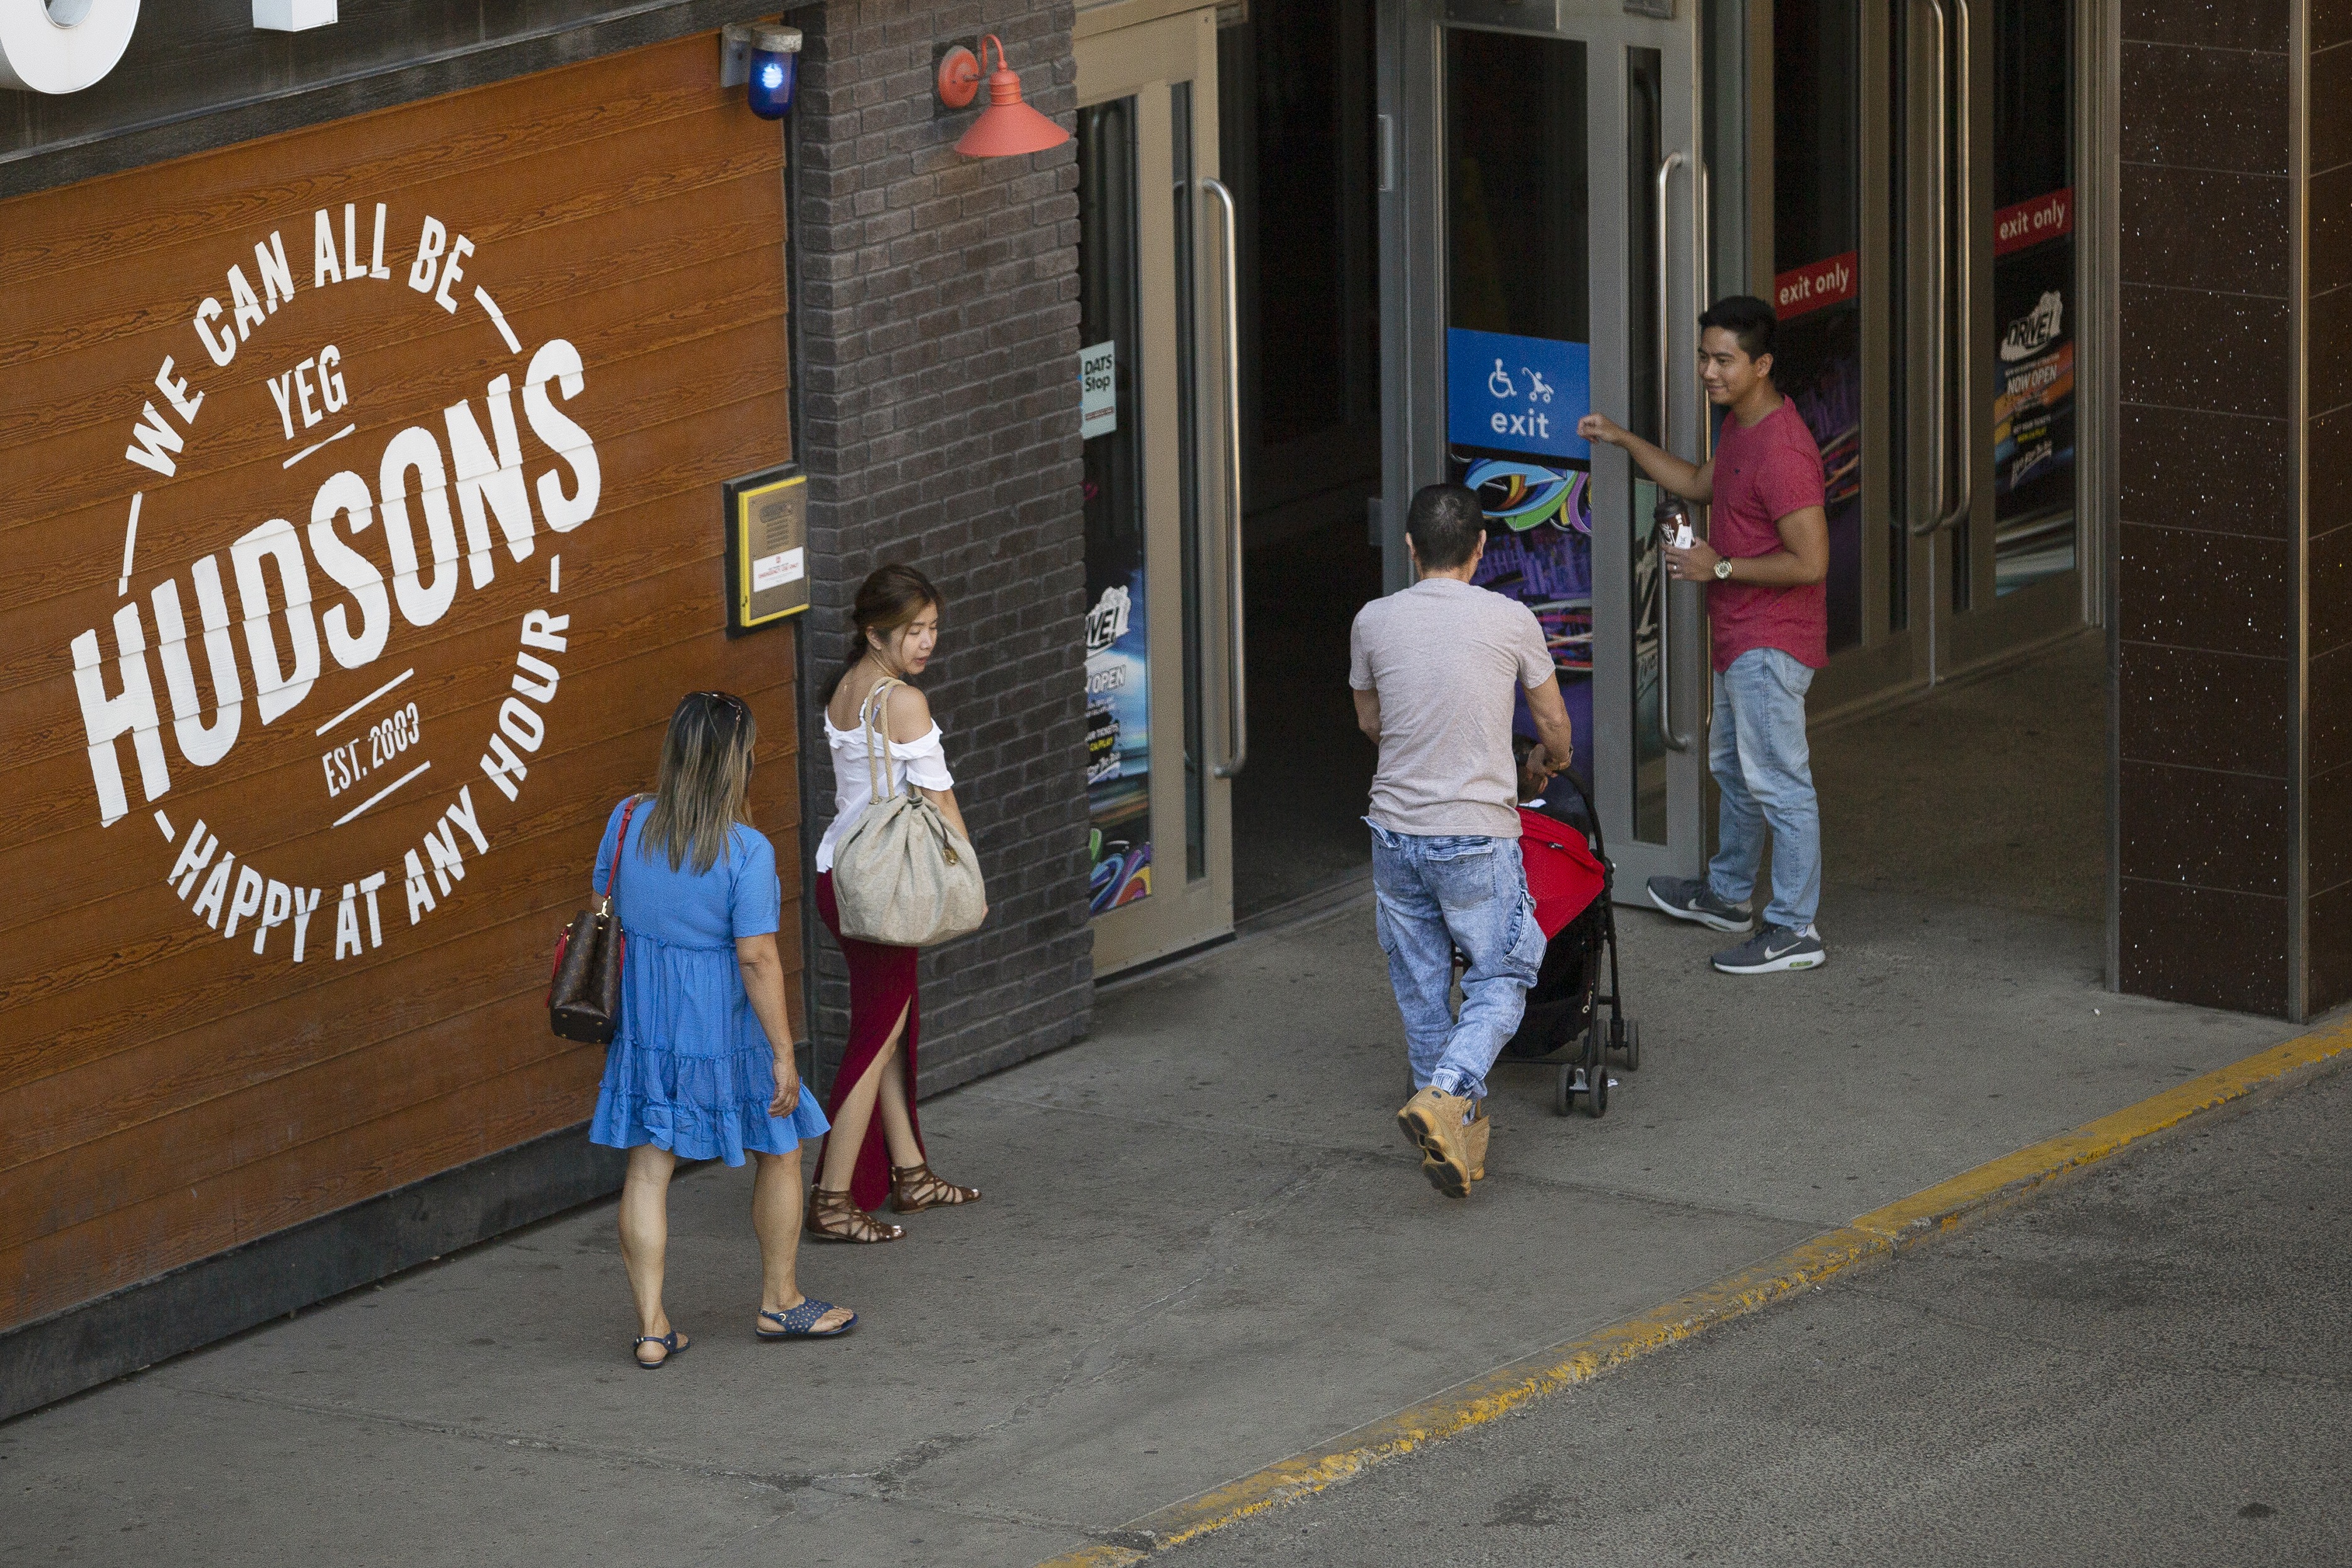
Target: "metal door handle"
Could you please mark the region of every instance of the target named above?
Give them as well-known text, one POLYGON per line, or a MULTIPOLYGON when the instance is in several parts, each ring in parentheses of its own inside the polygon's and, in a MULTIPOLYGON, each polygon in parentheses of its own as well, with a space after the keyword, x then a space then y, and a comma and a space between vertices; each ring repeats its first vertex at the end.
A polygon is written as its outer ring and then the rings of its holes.
POLYGON ((1952 107, 1945 0, 1927 0, 1935 19, 1936 107, 1934 296, 1938 315, 1931 343, 1931 426, 1934 479, 1930 517, 1910 525, 1911 535, 1921 537, 1955 528, 1969 515, 1973 500, 1972 436, 1971 232, 1968 219, 1971 210, 1970 19, 1967 0, 1958 0, 1958 67, 1960 81, 1957 114, 1952 107), (1956 169, 1948 169, 1946 152, 1948 128, 1957 151, 1956 169), (1956 409, 1950 388, 1955 378, 1960 389, 1956 409))
POLYGON ((1247 756, 1246 678, 1244 588, 1241 402, 1236 244, 1237 211, 1231 191, 1215 178, 1203 176, 1199 185, 1223 206, 1223 258, 1226 437, 1228 597, 1227 726, 1228 754, 1211 767, 1213 777, 1228 781, 1243 771, 1247 756))
POLYGON ((1679 151, 1667 153, 1654 174, 1654 192, 1657 296, 1658 437, 1662 446, 1668 441, 1670 338, 1669 333, 1669 217, 1667 197, 1672 172, 1685 162, 1685 153, 1679 151))
POLYGON ((1952 256, 1957 277, 1952 321, 1957 400, 1952 429, 1956 432, 1954 470, 1956 499, 1937 522, 1938 531, 1955 528, 1968 518, 1973 504, 1973 406, 1972 256, 1973 252, 1972 205, 1971 19, 1968 0, 1952 0, 1957 8, 1955 61, 1959 88, 1954 111, 1954 139, 1957 159, 1951 204, 1958 216, 1952 256))
MULTIPOLYGON (((1669 220, 1667 198, 1673 171, 1686 163, 1685 153, 1675 150, 1663 159, 1654 175, 1657 307, 1658 441, 1663 448, 1669 443, 1671 395, 1669 220)), ((1672 624, 1670 608, 1674 584, 1661 559, 1658 591, 1659 619, 1658 647, 1659 726, 1663 742, 1669 751, 1687 752, 1690 738, 1680 731, 1674 720, 1672 699, 1672 624)))

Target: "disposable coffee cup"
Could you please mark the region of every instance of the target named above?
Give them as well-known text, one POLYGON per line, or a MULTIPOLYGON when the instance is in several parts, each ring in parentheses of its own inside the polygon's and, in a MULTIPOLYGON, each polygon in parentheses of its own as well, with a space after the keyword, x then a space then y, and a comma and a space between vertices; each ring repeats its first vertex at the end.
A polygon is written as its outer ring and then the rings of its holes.
POLYGON ((1654 523, 1661 539, 1676 550, 1689 549, 1695 541, 1686 507, 1679 499, 1669 499, 1658 502, 1654 510, 1654 523))

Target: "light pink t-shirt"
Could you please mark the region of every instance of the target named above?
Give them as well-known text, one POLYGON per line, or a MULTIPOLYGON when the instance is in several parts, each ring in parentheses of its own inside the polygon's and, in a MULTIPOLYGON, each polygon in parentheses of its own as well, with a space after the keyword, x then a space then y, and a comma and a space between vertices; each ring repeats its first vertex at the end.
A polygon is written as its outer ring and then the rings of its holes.
POLYGON ((1511 734, 1516 687, 1538 688, 1554 678, 1554 667, 1538 622, 1525 604, 1454 579, 1433 576, 1362 607, 1351 631, 1350 686, 1379 694, 1381 728, 1379 765, 1371 786, 1370 819, 1392 832, 1420 836, 1520 837, 1511 734))

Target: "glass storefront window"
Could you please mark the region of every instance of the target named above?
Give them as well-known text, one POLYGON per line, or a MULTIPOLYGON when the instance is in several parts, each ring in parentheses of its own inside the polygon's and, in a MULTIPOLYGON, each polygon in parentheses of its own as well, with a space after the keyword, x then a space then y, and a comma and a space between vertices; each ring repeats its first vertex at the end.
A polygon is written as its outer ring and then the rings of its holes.
POLYGON ((2076 565, 2074 482, 2074 331, 2077 310, 2072 163, 2074 15, 2073 0, 1996 0, 1994 7, 1993 231, 1993 498, 1996 595, 2007 595, 2076 565))
POLYGON ((1145 524, 1140 451, 1137 101, 1131 96, 1078 110, 1076 132, 1080 208, 1081 415, 1087 590, 1087 768, 1092 859, 1090 908, 1097 914, 1150 895, 1153 845, 1150 792, 1150 749, 1145 524))
POLYGON ((1776 0, 1772 12, 1774 57, 1773 304, 1780 320, 1774 384, 1796 404, 1822 454, 1831 552, 1827 595, 1829 648, 1833 652, 1862 642, 1863 595, 1862 438, 1862 303, 1860 197, 1861 0, 1776 0))

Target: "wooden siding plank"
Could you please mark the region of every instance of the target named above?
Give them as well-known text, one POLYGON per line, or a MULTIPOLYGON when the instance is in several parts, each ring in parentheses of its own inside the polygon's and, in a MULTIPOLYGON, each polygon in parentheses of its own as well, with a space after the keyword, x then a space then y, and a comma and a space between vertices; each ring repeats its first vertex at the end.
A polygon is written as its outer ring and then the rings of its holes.
MULTIPOLYGON (((278 988, 296 989, 321 953, 313 950, 301 966, 289 963, 291 930, 280 931, 281 952, 255 955, 249 940, 226 939, 163 886, 175 855, 157 837, 129 840, 125 898, 79 906, 37 928, 43 961, 37 968, 0 980, 0 1076, 27 1080, 54 1072, 135 1031, 169 1027, 173 1019, 249 1002, 278 988)), ((464 785, 496 858, 509 818, 507 804, 478 771, 452 763, 449 780, 405 795, 362 819, 371 828, 365 837, 330 844, 321 833, 253 855, 253 865, 292 883, 335 896, 348 871, 392 873, 378 899, 386 931, 411 926, 399 868, 464 785), (333 858, 305 861, 305 846, 333 858)), ((573 796, 580 758, 618 732, 647 735, 666 721, 685 689, 657 674, 675 666, 677 651, 666 648, 587 673, 571 683, 577 706, 610 715, 610 726, 584 732, 580 749, 535 763, 522 787, 538 795, 573 796)), ((789 721, 790 695, 770 688, 757 710, 780 726, 789 721)), ((331 951, 333 908, 320 905, 329 924, 321 933, 315 916, 310 939, 331 951)), ((214 830, 237 853, 236 819, 222 813, 214 830)), ((461 910, 480 900, 478 888, 446 900, 461 910)), ((288 786, 267 783, 239 793, 247 796, 288 786)), ((506 874, 528 879, 533 868, 520 866, 506 874)), ((490 703, 471 710, 487 719, 490 703)))
MULTIPOLYGON (((726 637, 717 484, 790 454, 780 132, 717 89, 708 37, 667 44, 0 204, 0 531, 18 568, 0 619, 0 775, 17 807, 0 820, 0 861, 24 889, 0 923, 27 961, 0 988, 0 1330, 581 1120, 604 1054, 546 1033, 543 966, 553 931, 580 902, 599 826, 616 793, 646 779, 677 693, 711 685, 745 691, 763 724, 754 810, 777 844, 793 1018, 803 1018, 793 638, 726 637), (345 466, 369 479, 394 433, 441 419, 559 335, 581 351, 585 389, 560 406, 593 440, 604 482, 595 515, 574 535, 539 525, 530 559, 513 561, 494 526, 490 577, 477 588, 466 565, 448 613, 421 628, 394 612, 391 645, 358 669, 329 666, 305 699, 262 727, 242 628, 233 627, 247 712, 230 754, 198 769, 163 735, 173 789, 158 800, 184 843, 198 817, 257 868, 325 889, 299 968, 282 930, 257 954, 204 925, 164 879, 181 847, 158 832, 125 736, 130 815, 100 828, 68 644, 97 629, 112 692, 113 615, 139 603, 160 711, 169 716, 150 592, 171 574, 194 620, 187 568, 226 553, 229 541, 274 515, 303 532, 318 483, 345 466), (320 725, 406 668, 423 732, 398 762, 432 763, 404 792, 339 828, 320 767, 320 725), (570 615, 555 691, 519 799, 509 803, 476 764, 509 695, 525 613, 570 615), (258 284, 251 246, 277 230, 297 286, 223 369, 205 357, 189 314, 236 264, 258 284), (298 469, 265 379, 331 341, 341 353, 352 433, 298 469), (348 202, 387 205, 386 281, 312 288, 311 216, 348 202), (458 838, 465 872, 411 928, 398 868, 464 786, 490 847, 458 838), (206 399, 165 479, 122 457, 163 353, 206 399), (473 244, 456 313, 430 309, 401 282, 422 212, 473 244), (331 959, 339 884, 368 868, 391 873, 378 897, 384 946, 331 959), (128 595, 117 590, 131 493, 142 505, 128 595), (523 350, 510 355, 470 290, 488 289, 523 350)), ((348 603, 303 542, 317 613, 348 603)), ((567 468, 521 423, 525 476, 567 468)))
POLYGON ((393 108, 9 200, 11 244, 0 255, 0 292, 72 269, 132 264, 186 238, 304 218, 330 191, 402 191, 547 148, 635 140, 660 142, 654 129, 698 116, 725 115, 740 135, 754 117, 716 85, 712 37, 703 35, 393 108))
POLYGON ((14 1325, 584 1120, 599 1078, 604 1049, 584 1046, 450 1097, 423 1102, 338 1138, 316 1141, 207 1183, 174 1187, 156 1199, 0 1254, 0 1310, 10 1313, 0 1328, 14 1325))
MULTIPOLYGON (((0 515, 0 540, 12 549, 40 549, 40 536, 70 510, 96 511, 119 541, 113 516, 134 490, 177 497, 184 489, 202 494, 208 481, 265 487, 272 506, 288 495, 306 501, 316 481, 283 481, 284 463, 302 444, 287 442, 270 392, 257 381, 207 398, 167 480, 125 459, 125 448, 153 389, 142 380, 131 383, 121 421, 12 449, 12 469, 19 479, 0 515)), ((530 307, 510 322, 529 351, 557 336, 572 342, 587 368, 583 396, 561 406, 592 434, 610 381, 656 378, 678 365, 740 356, 782 385, 784 376, 782 289, 772 257, 751 250, 721 258, 693 275, 693 289, 664 292, 650 309, 643 292, 620 287, 567 303, 530 307)), ((440 431, 442 409, 460 401, 480 402, 489 381, 504 373, 520 390, 530 356, 496 357, 502 345, 485 321, 382 342, 380 363, 354 349, 343 374, 355 397, 382 386, 403 389, 397 416, 380 402, 342 417, 368 422, 353 450, 377 455, 390 433, 410 423, 440 431)), ((329 326, 302 338, 275 366, 281 373, 321 342, 337 342, 340 330, 329 326)), ((173 501, 205 515, 201 501, 173 501)))
MULTIPOLYGON (((535 527, 532 556, 516 563, 502 542, 492 546, 489 582, 478 589, 462 562, 459 598, 470 614, 476 595, 506 596, 546 583, 546 556, 562 553, 574 570, 599 571, 606 548, 618 556, 637 548, 636 533, 699 540, 716 559, 719 532, 712 473, 732 474, 766 464, 785 443, 783 388, 765 377, 742 377, 743 402, 675 408, 664 423, 642 423, 596 444, 600 468, 606 470, 596 516, 569 534, 535 527)), ((109 661, 108 691, 114 690, 112 617, 124 602, 107 583, 0 610, 0 725, 51 753, 83 747, 79 701, 71 697, 70 640, 85 629, 97 629, 109 661), (45 682, 66 693, 62 706, 54 692, 23 693, 23 688, 45 682)), ((234 534, 226 529, 194 539, 165 520, 154 530, 185 560, 138 573, 141 623, 148 638, 151 667, 159 645, 152 612, 152 587, 166 574, 178 579, 184 615, 193 621, 197 612, 186 563, 217 554, 232 616, 238 612, 237 591, 226 555, 234 534)), ((355 537, 338 531, 390 582, 394 574, 379 521, 355 537)), ((318 616, 350 596, 319 572, 306 535, 303 547, 318 616)), ((447 632, 415 626, 399 616, 397 650, 388 643, 384 658, 429 648, 447 632)), ((346 681, 365 691, 364 670, 322 672, 321 681, 346 681)), ((410 506, 420 552, 428 548, 421 505, 410 506)), ((242 633, 235 639, 241 671, 251 673, 242 633)), ((23 829, 0 821, 0 847, 23 829)), ((463 547, 462 521, 452 500, 453 526, 463 547)), ((527 476, 546 471, 536 462, 526 466, 527 476)), ((720 389, 715 377, 707 385, 714 399, 720 389)), ((91 569, 87 547, 79 572, 91 569)), ((141 538, 150 531, 142 510, 141 538)))
MULTIPOLYGON (((331 967, 241 998, 247 1005, 104 1037, 107 1047, 45 1077, 12 1079, 0 1095, 0 1171, 180 1109, 236 1087, 293 1069, 315 1048, 310 1037, 331 1026, 320 994, 360 980, 360 970, 415 963, 429 975, 442 965, 467 962, 466 946, 509 919, 541 921, 547 942, 583 902, 588 868, 605 815, 623 792, 645 784, 662 734, 660 722, 603 743, 590 761, 603 763, 573 799, 520 826, 500 847, 520 863, 504 868, 495 897, 462 903, 427 943, 396 954, 381 950, 349 960, 353 974, 339 975, 331 967)), ((755 777, 754 817, 775 845, 787 900, 799 900, 797 772, 788 757, 762 764, 755 777)), ((416 994, 404 991, 372 1006, 371 1016, 390 1029, 430 1014, 416 994)), ((751 694, 757 710, 790 700, 789 687, 751 694)), ((521 966, 518 984, 544 985, 534 959, 521 966)), ((788 968, 799 968, 798 949, 785 956, 788 968)))
MULTIPOLYGON (((514 236, 486 254, 478 244, 467 269, 509 313, 588 295, 622 279, 637 287, 675 276, 680 283, 715 259, 741 253, 775 252, 778 168, 714 153, 675 171, 674 188, 633 206, 620 205, 625 193, 562 224, 514 236)), ((112 331, 84 315, 72 347, 74 387, 68 397, 27 375, 0 379, 0 445, 69 435, 92 426, 120 427, 153 392, 152 378, 167 353, 194 390, 233 392, 283 370, 264 350, 239 353, 227 368, 213 365, 193 327, 193 310, 220 287, 213 278, 244 257, 233 242, 214 241, 171 277, 145 279, 146 295, 120 305, 114 313, 152 323, 112 331)), ((294 300, 282 308, 323 310, 339 302, 347 312, 366 301, 365 289, 392 290, 404 307, 417 301, 402 279, 360 286, 332 283, 313 290, 306 254, 294 300)), ((34 323, 12 318, 21 307, 0 306, 0 365, 28 366, 47 345, 26 336, 34 323)), ((394 327, 364 316, 352 323, 344 347, 355 351, 433 324, 428 314, 415 312, 394 327)), ((482 324, 470 309, 444 321, 441 331, 478 331, 482 324)))

